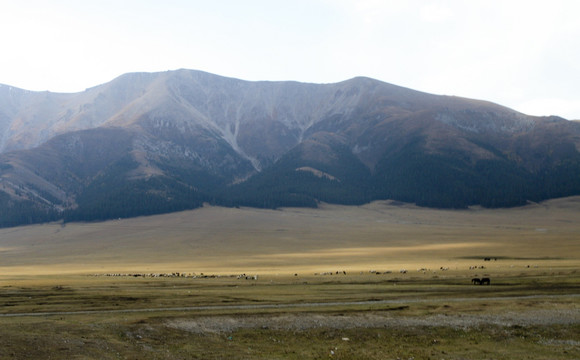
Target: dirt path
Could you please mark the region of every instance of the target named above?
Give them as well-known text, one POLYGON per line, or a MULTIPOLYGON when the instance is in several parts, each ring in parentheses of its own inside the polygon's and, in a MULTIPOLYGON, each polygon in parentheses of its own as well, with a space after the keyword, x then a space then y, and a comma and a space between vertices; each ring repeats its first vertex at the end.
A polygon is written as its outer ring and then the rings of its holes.
MULTIPOLYGON (((374 301, 342 302, 302 303, 280 304, 223 305, 182 307, 160 308, 125 309, 99 310, 75 311, 45 312, 23 313, 10 313, 0 314, 0 318, 5 317, 35 317, 71 315, 77 315, 129 313, 150 312, 198 312, 222 310, 226 311, 233 310, 259 310, 293 308, 318 308, 342 306, 377 305, 401 305, 417 303, 430 303, 434 302, 445 303, 477 301, 492 301, 507 300, 505 301, 540 299, 551 300, 580 297, 580 294, 570 294, 568 295, 542 295, 499 297, 471 298, 416 299, 405 299, 374 301)), ((572 321, 572 323, 580 323, 580 309, 571 309, 566 310, 560 310, 565 312, 566 316, 562 317, 560 321, 572 321)), ((558 316, 549 317, 540 316, 537 320, 533 320, 533 314, 544 311, 550 312, 555 311, 555 315, 559 310, 533 310, 526 317, 527 321, 536 321, 537 324, 543 321, 558 321, 558 316)), ((482 315, 474 315, 474 319, 486 319, 497 318, 496 315, 480 314, 482 315)), ((455 316, 446 316, 438 320, 444 322, 443 318, 450 322, 452 318, 465 318, 470 316, 462 315, 455 316)), ((521 314, 525 314, 528 312, 519 312, 512 314, 506 312, 505 316, 515 316, 516 318, 521 314)), ((419 318, 426 319, 433 316, 419 318)), ((427 322, 432 322, 436 319, 432 319, 427 322)))

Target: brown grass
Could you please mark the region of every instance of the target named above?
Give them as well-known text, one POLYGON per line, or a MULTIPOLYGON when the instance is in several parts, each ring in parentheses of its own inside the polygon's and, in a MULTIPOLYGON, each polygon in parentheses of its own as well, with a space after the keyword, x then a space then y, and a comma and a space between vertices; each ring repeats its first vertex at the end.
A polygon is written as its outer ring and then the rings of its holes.
POLYGON ((0 358, 5 359, 264 359, 464 359, 517 358, 540 359, 579 359, 578 295, 580 283, 580 196, 512 209, 433 210, 383 201, 359 207, 325 205, 318 209, 257 210, 210 207, 181 213, 97 223, 55 224, 0 229, 0 358), (153 273, 174 271, 213 274, 260 274, 258 282, 226 277, 203 279, 111 277, 89 275, 117 272, 153 273), (230 306, 251 304, 282 304, 287 306, 256 309, 238 309, 230 306), (470 285, 473 276, 491 276, 492 286, 470 285), (330 303, 316 308, 304 304, 330 303), (32 313, 42 316, 5 316, 32 313), (343 304, 356 301, 367 301, 363 304, 343 304), (196 306, 214 306, 203 311, 196 306), (333 271, 334 275, 314 275, 333 271), (484 262, 483 257, 498 258, 484 262), (385 303, 367 303, 382 299, 385 303))
POLYGON ((502 266, 520 268, 527 265, 547 267, 556 259, 560 265, 576 265, 580 258, 580 221, 580 196, 510 209, 433 210, 407 205, 400 206, 390 202, 378 202, 358 207, 325 205, 318 209, 298 209, 264 210, 247 208, 237 209, 210 207, 180 213, 96 223, 50 224, 0 229, 0 274, 7 275, 124 272, 174 272, 236 273, 245 272, 268 274, 340 270, 359 271, 425 267, 433 269, 444 267, 463 269, 487 256, 500 258, 502 266))

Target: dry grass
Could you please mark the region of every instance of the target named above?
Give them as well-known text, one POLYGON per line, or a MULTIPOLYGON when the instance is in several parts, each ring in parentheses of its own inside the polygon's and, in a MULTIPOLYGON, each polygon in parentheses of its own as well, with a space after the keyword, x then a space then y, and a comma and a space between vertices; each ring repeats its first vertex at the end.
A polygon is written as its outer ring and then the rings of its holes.
POLYGON ((40 279, 20 278, 14 286, 0 288, 2 312, 12 314, 25 312, 56 311, 60 314, 38 316, 0 317, 0 358, 5 359, 285 359, 440 359, 488 359, 492 358, 577 359, 580 354, 580 331, 577 293, 580 288, 580 278, 569 271, 563 275, 506 277, 493 286, 471 286, 459 275, 445 279, 395 278, 364 274, 328 277, 310 276, 297 280, 292 277, 268 276, 256 282, 226 278, 202 279, 146 279, 79 276, 47 276, 40 279), (260 309, 215 308, 210 310, 99 313, 61 313, 73 310, 137 309, 205 305, 261 304, 259 303, 297 304, 291 307, 260 309), (315 308, 300 306, 301 302, 370 300, 391 299, 391 304, 334 305, 315 308))
POLYGON ((579 294, 580 290, 580 196, 512 209, 433 210, 387 202, 378 202, 361 207, 325 206, 319 209, 284 209, 279 211, 209 207, 181 213, 99 223, 42 225, 0 230, 0 358, 5 359, 224 359, 398 359, 487 359, 491 358, 576 359, 580 356, 579 294), (91 274, 177 272, 215 274, 260 274, 258 282, 228 277, 200 279, 178 278, 104 277, 91 274), (251 304, 285 304, 289 307, 256 309, 214 308, 218 305, 246 305, 251 304), (386 303, 308 307, 304 303, 371 301, 382 300, 386 303), (472 286, 469 280, 475 276, 491 276, 493 286, 472 286), (5 317, 1 314, 40 313, 61 312, 56 315, 5 317), (177 307, 214 306, 208 310, 175 310, 177 307), (84 311, 119 310, 123 312, 62 313, 84 311), (125 312, 132 309, 148 309, 153 311, 125 312), (331 271, 334 275, 314 275, 331 271), (487 256, 498 260, 482 261, 487 256))
POLYGON ((319 209, 286 209, 275 211, 244 208, 240 209, 209 207, 181 213, 97 223, 52 224, 0 229, 0 275, 118 272, 160 272, 169 271, 219 273, 235 273, 239 272, 268 273, 318 272, 336 269, 356 271, 425 267, 434 268, 445 267, 462 268, 485 256, 511 259, 510 264, 515 266, 548 264, 550 260, 558 259, 560 264, 577 264, 580 258, 580 221, 580 197, 549 201, 541 204, 512 209, 472 209, 464 211, 424 209, 408 205, 398 206, 388 202, 378 202, 359 207, 326 205, 319 209))

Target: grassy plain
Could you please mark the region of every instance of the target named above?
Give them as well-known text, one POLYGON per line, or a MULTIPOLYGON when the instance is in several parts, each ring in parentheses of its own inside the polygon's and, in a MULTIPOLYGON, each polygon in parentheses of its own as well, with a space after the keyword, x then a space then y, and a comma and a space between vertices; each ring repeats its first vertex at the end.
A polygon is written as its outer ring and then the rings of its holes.
POLYGON ((95 223, 50 224, 0 229, 0 359, 323 359, 507 359, 580 359, 580 196, 510 209, 431 210, 392 202, 378 202, 358 207, 325 205, 318 209, 295 209, 269 210, 208 207, 182 213, 95 223), (105 274, 150 273, 196 273, 197 278, 110 277, 105 274), (474 277, 491 277, 492 286, 473 286, 469 281, 474 277), (234 275, 241 274, 258 275, 258 280, 237 279, 234 275))

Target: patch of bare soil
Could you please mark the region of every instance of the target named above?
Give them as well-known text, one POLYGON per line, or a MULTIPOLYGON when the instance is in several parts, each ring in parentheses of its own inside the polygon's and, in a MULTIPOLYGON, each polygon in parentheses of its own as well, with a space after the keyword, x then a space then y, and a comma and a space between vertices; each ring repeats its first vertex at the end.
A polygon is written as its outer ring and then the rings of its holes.
POLYGON ((554 309, 552 310, 541 310, 510 312, 499 314, 472 314, 432 315, 416 317, 412 316, 399 316, 381 313, 373 313, 341 315, 331 314, 296 314, 245 316, 212 316, 182 319, 174 319, 166 321, 166 326, 194 333, 227 333, 242 329, 265 329, 299 331, 316 328, 345 329, 359 328, 408 327, 446 327, 466 329, 487 325, 506 326, 561 325, 580 324, 580 309, 554 309))

